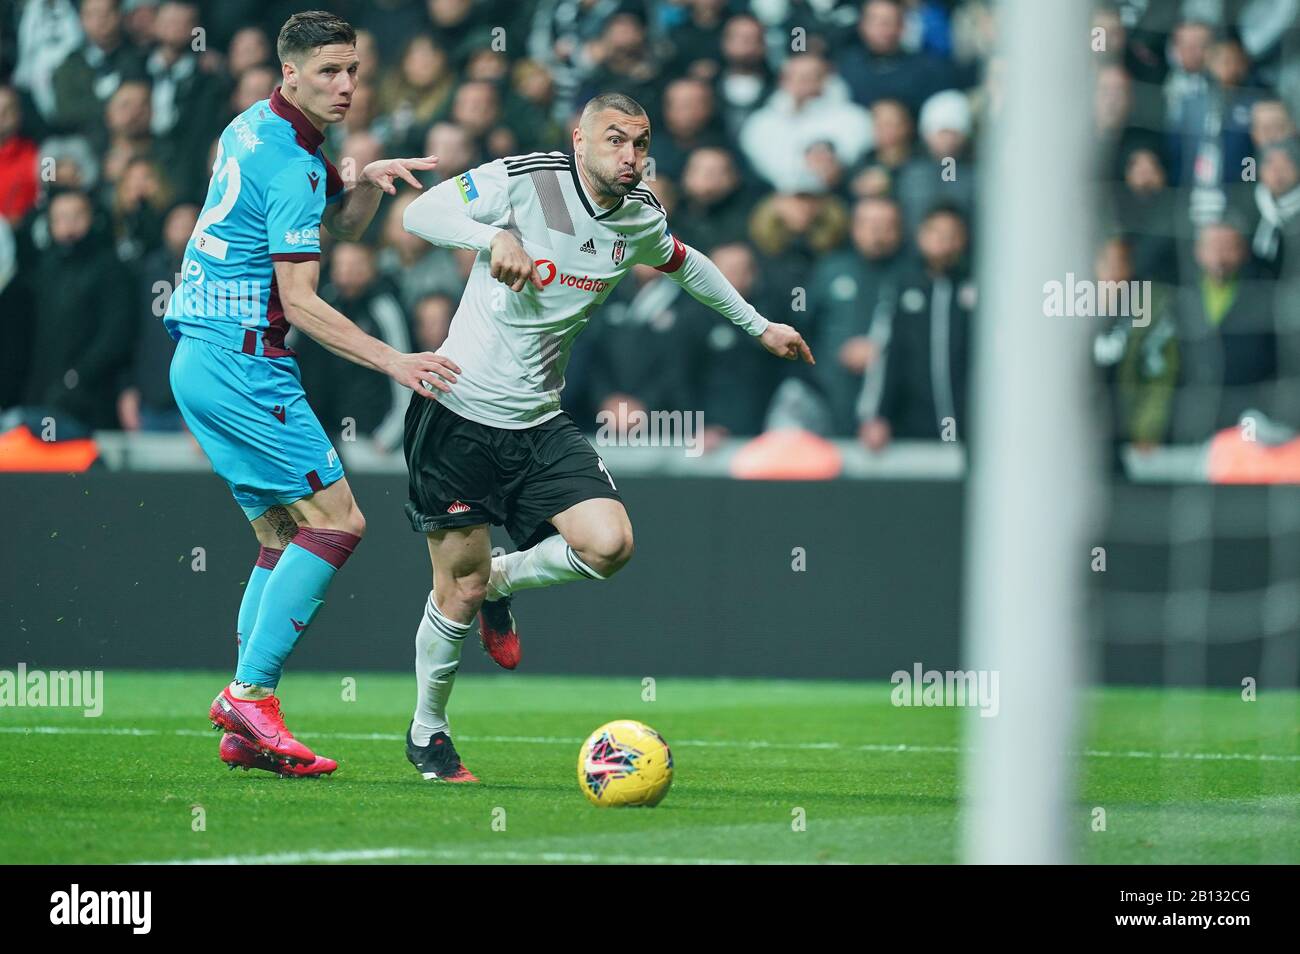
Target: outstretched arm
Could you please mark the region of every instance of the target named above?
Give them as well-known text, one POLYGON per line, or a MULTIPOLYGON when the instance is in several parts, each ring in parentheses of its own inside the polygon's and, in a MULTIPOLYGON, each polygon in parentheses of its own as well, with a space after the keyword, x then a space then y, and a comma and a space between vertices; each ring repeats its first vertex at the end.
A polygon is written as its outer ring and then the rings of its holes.
POLYGON ((752 336, 757 337, 767 351, 788 360, 802 359, 809 364, 815 363, 811 351, 798 331, 789 325, 771 322, 762 316, 736 290, 717 267, 705 255, 673 238, 674 249, 668 262, 658 268, 680 285, 693 297, 717 311, 752 336))
POLYGON ((428 170, 435 167, 438 158, 431 156, 422 158, 402 159, 380 159, 365 166, 356 187, 346 191, 338 202, 327 207, 323 216, 324 225, 335 237, 348 241, 354 241, 361 237, 373 219, 383 194, 396 195, 396 183, 399 178, 419 190, 423 187, 410 170, 428 170))
POLYGON ((424 397, 432 397, 435 389, 448 392, 461 368, 449 359, 430 352, 407 354, 398 351, 383 341, 371 336, 318 296, 319 262, 314 260, 295 262, 279 260, 274 262, 275 278, 286 319, 294 326, 332 352, 357 364, 385 374, 424 397))

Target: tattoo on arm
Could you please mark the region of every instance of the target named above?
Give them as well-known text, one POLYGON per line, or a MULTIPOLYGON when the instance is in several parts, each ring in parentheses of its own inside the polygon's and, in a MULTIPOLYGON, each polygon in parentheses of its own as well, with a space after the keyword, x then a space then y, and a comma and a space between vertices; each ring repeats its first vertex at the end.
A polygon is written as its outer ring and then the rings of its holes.
POLYGON ((282 506, 275 506, 266 511, 264 515, 277 537, 282 549, 290 543, 298 531, 298 525, 290 513, 282 506))

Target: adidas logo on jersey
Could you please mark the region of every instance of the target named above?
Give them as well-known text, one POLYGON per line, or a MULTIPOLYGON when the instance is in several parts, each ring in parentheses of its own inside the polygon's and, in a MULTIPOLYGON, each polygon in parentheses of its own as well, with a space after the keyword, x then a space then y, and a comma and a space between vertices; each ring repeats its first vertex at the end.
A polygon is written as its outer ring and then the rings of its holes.
POLYGON ((594 255, 597 253, 593 239, 589 238, 580 248, 580 251, 594 255))

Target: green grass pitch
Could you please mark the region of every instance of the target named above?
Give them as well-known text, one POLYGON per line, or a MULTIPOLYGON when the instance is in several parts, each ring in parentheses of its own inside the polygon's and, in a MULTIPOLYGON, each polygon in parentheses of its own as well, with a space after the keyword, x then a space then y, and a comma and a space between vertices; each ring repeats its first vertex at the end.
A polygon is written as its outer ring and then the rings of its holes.
MULTIPOLYGON (((280 688, 289 724, 309 745, 341 762, 334 778, 286 781, 258 772, 229 772, 216 758, 218 735, 207 728, 206 707, 227 678, 221 673, 108 673, 103 716, 90 719, 71 709, 0 708, 0 863, 114 863, 200 860, 451 863, 480 862, 811 862, 932 863, 958 860, 962 713, 958 710, 894 708, 886 684, 658 679, 654 701, 643 701, 641 679, 548 677, 532 675, 462 676, 451 709, 458 748, 483 785, 425 783, 404 759, 402 740, 415 693, 410 675, 356 673, 355 701, 345 701, 342 675, 290 675, 280 688), (588 731, 613 718, 637 718, 659 729, 673 747, 677 775, 666 801, 655 809, 599 809, 586 803, 576 785, 577 748, 588 731)), ((1078 750, 1078 796, 1067 818, 1078 859, 1091 863, 1300 863, 1300 694, 1266 692, 1249 704, 1233 692, 1105 688, 1086 696, 1088 731, 1078 750), (1105 831, 1093 831, 1097 808, 1105 809, 1105 831)))

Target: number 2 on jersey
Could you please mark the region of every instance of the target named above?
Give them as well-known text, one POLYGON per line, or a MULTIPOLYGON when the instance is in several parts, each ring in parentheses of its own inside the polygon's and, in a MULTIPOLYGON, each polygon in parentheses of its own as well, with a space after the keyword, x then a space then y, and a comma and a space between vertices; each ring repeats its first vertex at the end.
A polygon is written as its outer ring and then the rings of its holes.
POLYGON ((197 250, 219 260, 225 260, 228 249, 228 242, 211 234, 208 230, 224 221, 234 207, 239 197, 242 185, 240 169, 236 158, 224 156, 224 147, 220 147, 212 172, 216 182, 224 182, 225 189, 220 201, 201 215, 196 222, 193 238, 197 250))

